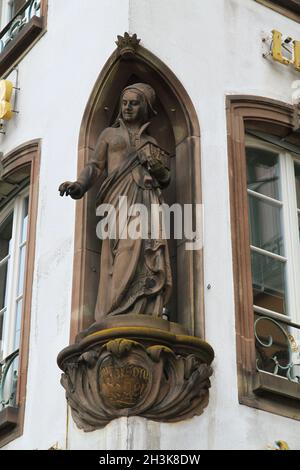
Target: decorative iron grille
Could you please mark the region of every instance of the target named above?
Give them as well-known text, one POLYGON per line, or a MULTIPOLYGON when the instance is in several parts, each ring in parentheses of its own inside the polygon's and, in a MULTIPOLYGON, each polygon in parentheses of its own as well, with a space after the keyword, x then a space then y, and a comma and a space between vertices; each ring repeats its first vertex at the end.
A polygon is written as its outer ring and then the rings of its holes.
POLYGON ((18 370, 19 349, 16 351, 0 362, 0 410, 8 406, 17 407, 16 397, 17 399, 18 370))
POLYGON ((300 383, 300 361, 299 344, 292 333, 292 329, 299 330, 300 326, 290 322, 282 322, 266 316, 258 316, 255 321, 254 327, 256 343, 256 364, 257 370, 267 372, 287 379, 293 382, 300 383))
POLYGON ((41 0, 28 0, 23 6, 17 13, 14 17, 6 26, 0 33, 0 54, 5 48, 20 32, 30 21, 34 17, 41 17, 41 0))

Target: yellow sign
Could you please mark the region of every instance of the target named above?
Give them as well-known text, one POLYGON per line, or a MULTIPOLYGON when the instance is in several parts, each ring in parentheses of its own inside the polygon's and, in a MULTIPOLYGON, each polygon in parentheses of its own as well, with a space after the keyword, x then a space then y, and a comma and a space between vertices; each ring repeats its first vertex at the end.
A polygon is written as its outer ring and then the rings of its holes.
POLYGON ((293 40, 289 37, 287 40, 283 41, 281 32, 274 30, 272 32, 272 47, 271 51, 273 60, 281 63, 287 65, 293 64, 295 69, 300 71, 300 41, 293 40), (283 49, 286 49, 293 58, 286 57, 283 53, 283 49), (287 49, 287 48, 290 43, 294 46, 290 49, 287 49))
POLYGON ((0 119, 6 120, 10 120, 11 119, 13 115, 11 101, 13 86, 12 82, 11 82, 7 80, 1 80, 0 83, 0 119))
POLYGON ((300 41, 294 41, 294 65, 296 69, 296 70, 300 71, 300 41))

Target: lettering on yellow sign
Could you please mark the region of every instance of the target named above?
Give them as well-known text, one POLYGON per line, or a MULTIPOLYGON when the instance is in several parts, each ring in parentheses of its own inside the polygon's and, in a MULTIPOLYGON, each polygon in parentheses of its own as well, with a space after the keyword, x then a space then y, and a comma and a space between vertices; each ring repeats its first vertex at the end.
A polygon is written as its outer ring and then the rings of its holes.
POLYGON ((279 62, 285 65, 288 65, 292 62, 284 56, 282 52, 282 45, 283 41, 282 38, 282 34, 278 31, 273 29, 272 33, 273 37, 272 44, 272 56, 274 60, 279 62))
POLYGON ((294 66, 296 70, 300 71, 300 41, 296 41, 295 39, 294 44, 294 66))
POLYGON ((10 120, 12 118, 13 114, 12 108, 11 101, 13 86, 12 82, 8 80, 1 80, 0 83, 0 119, 6 120, 10 120))
POLYGON ((292 38, 287 38, 283 41, 282 33, 274 29, 272 32, 271 54, 274 61, 280 62, 284 65, 288 65, 292 64, 296 70, 300 71, 300 41, 294 40, 293 42, 292 38), (288 58, 286 54, 288 54, 288 58))

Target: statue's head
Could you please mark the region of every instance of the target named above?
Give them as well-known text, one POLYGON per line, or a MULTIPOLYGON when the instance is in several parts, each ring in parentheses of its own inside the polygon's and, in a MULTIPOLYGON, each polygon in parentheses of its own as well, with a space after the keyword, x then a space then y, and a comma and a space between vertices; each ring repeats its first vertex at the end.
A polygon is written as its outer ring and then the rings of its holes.
POLYGON ((125 88, 122 92, 121 97, 120 112, 118 117, 122 117, 125 122, 132 123, 136 123, 138 122, 142 124, 148 121, 152 116, 157 114, 154 108, 155 96, 155 92, 151 86, 147 84, 142 83, 138 83, 129 86, 125 88))

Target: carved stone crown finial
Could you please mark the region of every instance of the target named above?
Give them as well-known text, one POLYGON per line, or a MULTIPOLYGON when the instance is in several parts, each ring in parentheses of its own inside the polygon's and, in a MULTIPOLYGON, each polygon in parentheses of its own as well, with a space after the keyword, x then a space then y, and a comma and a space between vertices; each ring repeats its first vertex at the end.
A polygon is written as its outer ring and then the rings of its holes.
POLYGON ((120 54, 123 58, 128 59, 135 55, 137 49, 141 40, 137 38, 137 34, 133 34, 131 37, 128 32, 125 32, 123 37, 119 35, 118 34, 116 43, 118 47, 118 50, 120 54))

